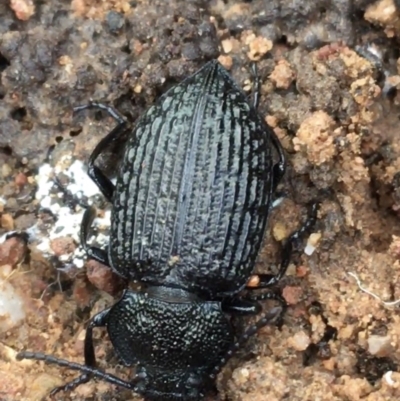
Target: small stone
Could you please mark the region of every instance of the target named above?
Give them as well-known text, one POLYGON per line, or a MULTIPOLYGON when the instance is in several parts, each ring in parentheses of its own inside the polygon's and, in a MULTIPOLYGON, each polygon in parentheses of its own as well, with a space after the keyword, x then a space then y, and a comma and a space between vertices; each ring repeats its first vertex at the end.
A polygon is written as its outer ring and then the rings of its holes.
POLYGON ((259 60, 272 49, 273 45, 272 41, 266 38, 260 36, 256 37, 253 33, 246 37, 245 42, 249 47, 249 51, 247 54, 251 61, 257 61, 259 60))
POLYGON ((246 287, 255 288, 259 286, 260 281, 260 277, 256 274, 251 276, 246 285, 246 287))
POLYGON ((67 55, 63 55, 59 57, 58 62, 60 65, 64 66, 73 64, 72 59, 67 55))
POLYGON ((11 175, 12 171, 11 167, 7 164, 6 163, 2 165, 1 169, 1 173, 4 178, 5 178, 11 175))
POLYGON ((107 13, 106 20, 110 32, 114 33, 114 34, 119 32, 124 26, 125 22, 124 17, 122 14, 117 12, 113 10, 112 10, 107 13))
POLYGON ((15 183, 18 187, 22 187, 27 184, 28 181, 26 175, 24 173, 20 172, 15 177, 15 183))
POLYGON ((76 248, 76 244, 75 244, 73 239, 69 237, 60 237, 55 239, 50 242, 50 246, 52 250, 56 256, 66 255, 70 254, 74 252, 76 248))
POLYGON ((278 124, 278 120, 275 116, 267 115, 265 118, 266 123, 272 128, 276 128, 278 124))
POLYGON ((89 282, 93 284, 97 288, 110 294, 113 295, 123 288, 124 284, 124 280, 120 277, 115 274, 110 268, 94 260, 89 260, 86 264, 86 272, 89 282))
POLYGON ((82 275, 78 275, 76 279, 74 280, 73 289, 73 296, 77 303, 80 307, 85 307, 89 306, 90 302, 91 295, 87 281, 82 275))
POLYGON ((289 305, 293 305, 297 304, 300 300, 303 293, 301 287, 291 286, 287 286, 282 290, 282 295, 286 301, 289 305))
POLYGON ((308 273, 308 268, 306 266, 302 265, 301 265, 297 267, 296 268, 296 276, 299 277, 305 277, 308 273))
POLYGON ((302 351, 306 350, 309 345, 310 345, 311 341, 310 337, 303 331, 300 331, 296 333, 291 337, 288 340, 289 345, 294 349, 297 351, 302 351))
POLYGON ((286 228, 285 225, 280 222, 278 222, 273 226, 272 230, 272 234, 275 240, 279 242, 280 242, 288 237, 288 233, 286 228))
POLYGON ((319 243, 322 237, 322 234, 320 233, 313 233, 309 236, 305 249, 305 254, 309 256, 313 254, 319 243))
POLYGON ((332 358, 327 359, 322 361, 324 368, 330 371, 334 371, 334 370, 336 366, 336 359, 332 357, 332 358))
POLYGON ((329 161, 332 160, 337 153, 335 138, 339 136, 341 132, 336 132, 335 129, 336 124, 333 118, 321 109, 303 120, 293 140, 294 150, 297 152, 305 152, 309 161, 313 164, 320 165, 329 161))
POLYGON ((14 228, 14 220, 11 214, 8 214, 6 213, 1 215, 0 221, 1 227, 9 231, 12 231, 14 228))
POLYGON ((0 278, 6 278, 10 276, 13 270, 13 266, 12 266, 8 264, 3 264, 5 265, 0 265, 0 278))
POLYGON ((17 18, 24 21, 28 20, 35 12, 35 6, 33 0, 11 0, 10 5, 11 9, 15 12, 17 18))
POLYGON ((240 373, 244 378, 248 378, 250 377, 250 373, 248 369, 246 368, 242 368, 241 370, 240 368, 240 373))
POLYGON ((0 333, 3 333, 11 329, 17 325, 23 318, 24 320, 26 314, 24 308, 24 304, 23 300, 12 285, 8 282, 0 278, 0 333))
POLYGON ((135 89, 133 89, 136 94, 140 94, 142 91, 142 86, 139 84, 138 84, 133 88, 135 89))
POLYGON ((5 265, 9 265, 13 267, 21 263, 25 256, 27 249, 27 245, 25 241, 21 238, 17 237, 12 237, 7 239, 4 243, 0 244, 0 266, 5 265))
POLYGON ((270 76, 271 81, 275 84, 277 88, 288 89, 292 82, 295 76, 293 71, 290 65, 287 61, 283 59, 284 60, 280 60, 272 72, 270 76))
POLYGON ((144 48, 143 44, 138 40, 137 39, 133 39, 130 43, 130 48, 133 50, 134 54, 139 55, 143 52, 144 48))
POLYGON ((232 68, 233 62, 231 57, 230 56, 226 56, 222 55, 218 57, 218 61, 228 70, 230 70, 232 68))
POLYGON ((379 357, 386 357, 390 355, 394 351, 392 346, 391 343, 391 337, 389 336, 385 336, 371 335, 368 339, 368 350, 370 354, 375 355, 379 357))
POLYGON ((225 53, 229 53, 231 52, 233 48, 233 44, 231 39, 226 39, 221 42, 221 43, 223 50, 225 53))

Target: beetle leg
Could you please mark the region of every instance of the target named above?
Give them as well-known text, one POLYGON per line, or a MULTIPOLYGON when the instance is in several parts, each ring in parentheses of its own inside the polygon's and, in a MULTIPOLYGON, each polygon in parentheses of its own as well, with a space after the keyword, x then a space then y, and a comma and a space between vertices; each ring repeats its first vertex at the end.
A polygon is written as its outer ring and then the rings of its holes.
POLYGON ((236 297, 238 298, 234 298, 224 299, 221 304, 222 310, 227 313, 231 314, 240 315, 258 315, 261 311, 261 306, 256 300, 252 300, 236 297))
MULTIPOLYGON (((30 359, 41 360, 48 364, 54 364, 74 370, 85 372, 84 374, 80 376, 75 380, 69 383, 77 382, 80 377, 85 376, 92 376, 103 380, 112 384, 120 386, 131 390, 136 391, 136 381, 129 382, 112 375, 94 367, 83 365, 52 356, 41 353, 25 352, 21 352, 16 356, 17 360, 30 359)), ((67 386, 61 386, 60 390, 70 390, 73 388, 63 388, 67 386)), ((55 390, 60 388, 57 388, 51 392, 51 396, 55 394, 55 390)), ((84 383, 84 381, 79 381, 78 385, 84 383)))
POLYGON ((88 234, 89 229, 96 215, 96 210, 92 207, 88 207, 85 211, 82 219, 80 233, 80 242, 86 253, 87 257, 95 260, 105 265, 110 266, 110 264, 107 251, 96 247, 88 246, 87 242, 88 234))
POLYGON ((255 324, 251 326, 242 334, 221 359, 219 364, 214 367, 210 374, 210 378, 214 380, 216 376, 231 357, 235 353, 240 349, 245 342, 259 330, 263 327, 269 324, 273 324, 279 321, 284 311, 282 307, 276 307, 271 309, 260 318, 255 324))
POLYGON ((88 175, 93 180, 107 200, 111 201, 114 192, 115 186, 95 164, 96 160, 103 151, 108 148, 110 144, 120 137, 120 135, 124 133, 126 129, 127 122, 123 116, 115 109, 110 106, 96 102, 90 102, 89 104, 75 107, 73 112, 77 112, 88 109, 100 109, 105 111, 118 122, 117 126, 102 139, 97 145, 88 160, 88 175))
MULTIPOLYGON (((85 365, 81 365, 40 353, 22 352, 17 355, 17 359, 33 359, 42 360, 48 363, 52 363, 71 368, 69 369, 79 370, 85 372, 73 380, 63 385, 53 389, 50 394, 52 396, 61 391, 70 391, 78 386, 87 382, 91 379, 92 374, 98 377, 96 373, 96 361, 93 343, 93 327, 104 327, 107 322, 107 316, 110 309, 107 309, 94 316, 87 327, 84 343, 84 351, 85 365), (92 371, 87 369, 95 369, 92 371)), ((103 375, 107 375, 105 372, 101 372, 103 375)), ((105 380, 107 378, 101 377, 105 380)))
POLYGON ((257 110, 259 106, 260 94, 260 81, 258 72, 257 68, 257 64, 253 62, 250 66, 250 70, 252 75, 253 75, 253 79, 254 83, 253 84, 253 88, 252 93, 253 91, 253 97, 252 101, 253 107, 257 110))
POLYGON ((39 353, 24 351, 17 354, 16 359, 19 360, 28 359, 41 360, 48 364, 54 364, 84 373, 73 380, 61 386, 55 388, 51 391, 50 396, 54 395, 61 391, 71 391, 80 385, 89 381, 94 377, 110 383, 139 393, 144 392, 139 382, 143 380, 143 376, 138 375, 130 382, 96 368, 96 361, 93 343, 93 328, 106 326, 108 321, 108 314, 111 308, 108 308, 95 315, 91 320, 87 328, 84 343, 84 352, 85 364, 83 365, 49 355, 39 353))
POLYGON ((287 306, 287 304, 285 300, 281 295, 281 294, 274 292, 264 292, 266 293, 254 294, 248 294, 247 293, 246 298, 253 302, 256 301, 273 300, 279 302, 281 306, 284 310, 283 312, 284 312, 287 306))
POLYGON ((294 245, 304 233, 314 226, 317 218, 317 214, 319 206, 318 202, 311 205, 311 209, 308 218, 301 228, 290 235, 286 241, 282 249, 281 254, 281 263, 279 271, 276 275, 268 274, 258 274, 257 277, 259 281, 256 286, 251 286, 245 287, 250 290, 266 288, 275 286, 283 277, 286 273, 292 257, 294 245))
MULTIPOLYGON (((91 320, 88 325, 86 331, 84 343, 84 352, 85 366, 95 368, 96 366, 96 361, 93 343, 93 328, 98 327, 104 327, 107 322, 107 316, 110 308, 108 308, 95 315, 91 320)), ((73 380, 61 386, 55 388, 51 391, 50 395, 52 396, 57 393, 63 391, 71 391, 81 384, 87 383, 91 379, 91 375, 88 373, 84 373, 79 376, 73 380)))
POLYGON ((108 319, 108 314, 111 308, 108 308, 98 313, 92 318, 87 327, 85 336, 84 345, 84 351, 85 365, 90 366, 96 366, 96 360, 94 351, 93 340, 93 328, 104 327, 106 326, 108 319))
POLYGON ((266 292, 259 294, 247 294, 243 297, 231 298, 222 301, 222 308, 224 312, 237 315, 258 315, 261 311, 261 306, 258 301, 270 300, 274 300, 280 303, 280 305, 283 309, 282 316, 287 308, 287 304, 285 300, 280 294, 273 292, 266 292))
POLYGON ((285 173, 286 169, 286 159, 283 148, 280 142, 272 128, 269 128, 270 134, 270 138, 275 149, 278 155, 279 161, 275 164, 274 164, 273 169, 272 176, 273 174, 272 183, 272 191, 275 192, 277 186, 285 173))

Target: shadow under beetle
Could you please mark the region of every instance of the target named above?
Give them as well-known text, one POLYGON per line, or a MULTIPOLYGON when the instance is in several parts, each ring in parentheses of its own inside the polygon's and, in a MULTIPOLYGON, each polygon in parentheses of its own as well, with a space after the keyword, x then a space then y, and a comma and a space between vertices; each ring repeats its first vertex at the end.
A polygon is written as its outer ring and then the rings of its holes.
MULTIPOLYGON (((116 304, 93 317, 87 328, 84 346, 85 366, 40 353, 20 352, 17 359, 36 359, 81 371, 81 375, 74 380, 53 390, 52 394, 62 390, 69 390, 96 377, 139 393, 147 400, 200 400, 213 385, 215 377, 234 352, 260 328, 281 320, 286 304, 278 294, 270 292, 255 295, 246 284, 252 275, 262 242, 274 191, 285 170, 285 160, 283 150, 276 136, 257 111, 258 94, 255 90, 253 105, 224 68, 216 61, 210 61, 194 74, 166 92, 139 120, 127 140, 115 186, 94 163, 99 155, 127 129, 125 119, 112 108, 96 102, 77 107, 76 111, 92 108, 106 110, 119 124, 97 145, 88 162, 88 173, 112 205, 110 242, 107 250, 87 246, 88 231, 95 213, 90 207, 85 211, 81 231, 81 241, 89 257, 108 265, 119 275, 142 284, 142 291, 126 290, 116 304), (136 365, 136 375, 132 380, 126 381, 96 368, 93 340, 93 327, 107 327, 112 345, 125 366, 136 365), (259 300, 276 299, 281 306, 273 308, 237 339, 228 314, 253 315, 261 312, 259 300)), ((289 264, 294 241, 315 222, 317 209, 315 204, 309 219, 300 230, 291 235, 283 247, 280 270, 276 275, 260 274, 257 289, 272 287, 283 277, 289 264)))

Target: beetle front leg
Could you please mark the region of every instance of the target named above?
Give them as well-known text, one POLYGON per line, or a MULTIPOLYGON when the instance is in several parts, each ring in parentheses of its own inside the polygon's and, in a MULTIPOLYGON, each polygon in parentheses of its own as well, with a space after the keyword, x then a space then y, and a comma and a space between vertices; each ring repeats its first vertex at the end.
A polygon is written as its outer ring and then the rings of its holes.
MULTIPOLYGON (((98 327, 105 327, 107 320, 107 316, 110 309, 105 309, 107 310, 102 311, 94 316, 87 327, 85 336, 84 345, 84 352, 85 366, 96 368, 96 359, 94 350, 93 339, 93 328, 98 327)), ((51 391, 50 395, 52 396, 57 393, 63 391, 71 391, 80 385, 86 383, 90 381, 91 377, 90 373, 84 373, 79 376, 73 380, 61 386, 55 388, 51 391)))
POLYGON ((96 368, 96 361, 93 342, 93 328, 106 326, 108 319, 108 314, 111 308, 109 308, 99 313, 94 316, 87 327, 84 343, 84 352, 85 364, 83 365, 72 362, 41 353, 36 353, 25 351, 18 353, 16 357, 17 360, 30 359, 43 361, 49 364, 54 364, 84 373, 67 383, 61 386, 54 388, 49 395, 52 396, 62 391, 66 392, 71 391, 80 385, 88 382, 94 377, 115 385, 126 388, 139 393, 143 391, 140 382, 144 378, 138 375, 131 381, 127 381, 119 378, 113 375, 96 368))
POLYGON ((115 187, 108 177, 95 165, 96 160, 102 152, 108 148, 110 144, 116 140, 125 132, 127 123, 124 117, 115 109, 110 106, 96 102, 90 102, 89 104, 75 107, 73 112, 77 112, 88 109, 100 109, 105 111, 118 122, 117 126, 102 139, 97 145, 88 160, 88 175, 93 180, 107 200, 112 201, 112 199, 115 187))
MULTIPOLYGON (((52 356, 41 353, 21 352, 16 355, 16 359, 19 360, 27 359, 43 361, 48 364, 55 364, 59 366, 66 367, 73 370, 84 372, 88 375, 92 376, 118 386, 123 387, 136 392, 140 393, 141 390, 137 383, 139 383, 141 379, 140 377, 135 377, 132 381, 128 381, 121 379, 116 376, 103 371, 98 369, 94 367, 83 365, 52 356)), ((70 383, 79 381, 77 379, 70 382, 70 383)), ((80 381, 79 384, 85 383, 80 381)), ((52 392, 51 395, 56 394, 52 392)))
POLYGON ((80 242, 86 253, 87 257, 95 260, 105 265, 110 267, 110 264, 107 251, 96 247, 89 246, 87 242, 89 229, 93 221, 96 216, 96 210, 92 207, 88 207, 85 211, 82 220, 80 232, 80 242))

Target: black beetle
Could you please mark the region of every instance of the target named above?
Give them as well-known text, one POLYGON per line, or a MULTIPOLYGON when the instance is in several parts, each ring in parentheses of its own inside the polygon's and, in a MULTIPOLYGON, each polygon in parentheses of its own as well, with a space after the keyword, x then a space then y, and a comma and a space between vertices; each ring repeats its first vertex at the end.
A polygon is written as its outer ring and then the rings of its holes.
MULTIPOLYGON (((77 111, 89 108, 104 109, 119 123, 96 147, 89 160, 89 174, 112 205, 110 244, 107 251, 87 246, 87 233, 94 215, 93 209, 87 209, 82 222, 81 239, 89 257, 108 265, 122 277, 142 283, 142 291, 126 290, 114 306, 96 315, 88 325, 84 346, 85 366, 39 353, 21 352, 17 358, 38 359, 81 371, 82 375, 51 393, 71 389, 96 377, 132 390, 144 396, 145 400, 200 400, 212 386, 216 375, 236 350, 263 325, 280 321, 286 302, 274 291, 251 296, 250 291, 240 295, 252 274, 262 242, 274 191, 285 170, 285 157, 279 141, 257 112, 258 95, 256 90, 252 106, 224 68, 216 61, 210 61, 197 72, 165 93, 139 120, 128 138, 115 186, 94 163, 99 155, 127 129, 125 119, 111 107, 98 103, 77 107, 77 111), (132 381, 126 381, 97 369, 92 336, 93 328, 106 326, 112 344, 123 363, 128 366, 136 365, 136 376, 132 381), (235 338, 235 334, 227 314, 252 315, 262 311, 257 301, 269 298, 278 300, 282 306, 273 308, 239 338, 235 338)), ((283 248, 281 266, 277 275, 258 275, 257 289, 274 286, 284 275, 289 263, 293 242, 316 220, 316 205, 311 216, 304 226, 287 240, 283 248)))

